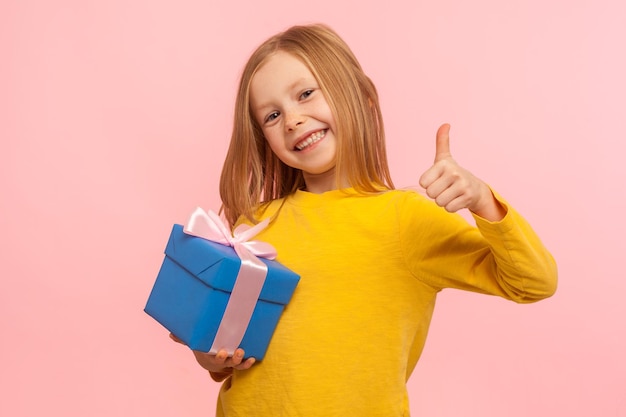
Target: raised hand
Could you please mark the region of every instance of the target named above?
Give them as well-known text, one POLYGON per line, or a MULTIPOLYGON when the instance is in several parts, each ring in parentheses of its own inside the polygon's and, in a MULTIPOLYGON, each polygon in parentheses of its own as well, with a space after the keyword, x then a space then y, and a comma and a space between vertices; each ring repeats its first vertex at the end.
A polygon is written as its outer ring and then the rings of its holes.
POLYGON ((487 184, 482 181, 456 163, 450 151, 450 124, 444 124, 438 128, 436 136, 436 147, 434 163, 420 178, 420 184, 425 190, 427 195, 434 200, 440 206, 450 212, 454 212, 466 208, 479 216, 491 221, 497 221, 502 219, 506 213, 504 208, 498 203, 487 184))

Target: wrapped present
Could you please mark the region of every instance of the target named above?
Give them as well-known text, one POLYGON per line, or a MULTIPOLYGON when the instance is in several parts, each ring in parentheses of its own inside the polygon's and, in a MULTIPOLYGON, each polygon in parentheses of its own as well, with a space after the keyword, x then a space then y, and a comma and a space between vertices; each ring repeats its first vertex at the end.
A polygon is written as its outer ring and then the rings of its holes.
POLYGON ((275 250, 266 243, 250 239, 267 225, 267 220, 253 227, 241 224, 232 235, 215 213, 196 209, 186 227, 174 224, 165 252, 165 257, 144 311, 155 319, 194 350, 216 353, 221 349, 226 349, 231 356, 237 347, 244 349, 246 357, 263 358, 279 319, 286 305, 290 300, 299 280, 299 276, 274 260, 275 250))

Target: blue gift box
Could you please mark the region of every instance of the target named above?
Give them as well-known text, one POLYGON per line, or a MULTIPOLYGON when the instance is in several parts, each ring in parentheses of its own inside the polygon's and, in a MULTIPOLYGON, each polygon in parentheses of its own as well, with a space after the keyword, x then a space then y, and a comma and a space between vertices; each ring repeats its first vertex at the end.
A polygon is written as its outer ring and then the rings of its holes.
MULTIPOLYGON (((232 247, 220 244, 184 233, 182 225, 174 225, 165 252, 164 260, 144 310, 171 332, 183 341, 192 349, 206 352, 210 350, 232 291, 241 265, 241 261, 232 247)), ((245 352, 245 356, 261 360, 264 356, 272 335, 285 306, 290 300, 300 277, 276 261, 258 258, 268 266, 267 275, 249 323, 240 345, 245 352)))

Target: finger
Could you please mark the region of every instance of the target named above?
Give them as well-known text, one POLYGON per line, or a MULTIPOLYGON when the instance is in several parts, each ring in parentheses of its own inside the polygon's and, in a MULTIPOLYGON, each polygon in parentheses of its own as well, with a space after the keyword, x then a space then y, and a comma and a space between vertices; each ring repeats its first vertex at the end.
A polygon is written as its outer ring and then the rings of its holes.
POLYGON ((433 165, 420 176, 419 182, 420 186, 424 188, 424 189, 428 189, 431 185, 441 177, 443 173, 443 167, 440 165, 433 165))
POLYGON ((239 365, 234 368, 240 370, 245 370, 250 368, 256 361, 256 359, 251 357, 247 359, 239 365))
POLYGON ((450 141, 449 134, 450 128, 450 124, 444 124, 439 127, 436 136, 436 144, 435 159, 435 163, 444 159, 451 157, 449 141, 450 141))
POLYGON ((455 178, 452 176, 446 174, 445 162, 434 166, 422 176, 420 183, 424 188, 427 196, 436 200, 440 195, 453 186, 455 178))
POLYGON ((464 208, 465 208, 464 204, 466 203, 467 197, 457 185, 450 187, 437 196, 435 200, 436 204, 443 208, 447 211, 452 213, 464 208))
POLYGON ((444 207, 445 210, 450 213, 454 213, 466 208, 467 208, 467 202, 465 198, 459 197, 450 202, 446 205, 444 207))
MULTIPOLYGON (((449 159, 442 160, 436 163, 423 173, 419 180, 420 185, 424 188, 427 189, 441 181, 445 189, 447 187, 459 177, 459 167, 453 159, 449 158, 449 159)), ((439 190, 436 194, 438 194, 443 190, 439 190)), ((434 196, 428 194, 432 197, 434 196)))
POLYGON ((176 342, 181 344, 185 344, 182 340, 177 337, 172 333, 169 334, 170 339, 171 339, 176 342))
POLYGON ((231 360, 232 364, 233 367, 239 365, 242 361, 244 357, 244 353, 243 349, 239 348, 237 349, 236 349, 233 355, 231 360))
POLYGON ((223 364, 227 361, 229 356, 228 352, 224 349, 220 349, 215 356, 214 361, 215 363, 219 365, 223 364))

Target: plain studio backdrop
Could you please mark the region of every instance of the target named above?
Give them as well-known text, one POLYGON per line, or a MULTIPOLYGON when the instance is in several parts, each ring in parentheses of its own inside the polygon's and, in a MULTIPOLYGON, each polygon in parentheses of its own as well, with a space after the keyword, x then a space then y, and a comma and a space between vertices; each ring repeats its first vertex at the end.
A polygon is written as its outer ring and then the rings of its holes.
POLYGON ((495 298, 450 290, 441 293, 426 348, 409 384, 412 415, 433 417, 626 416, 626 343, 624 182, 626 63, 624 48, 626 8, 621 0, 407 1, 303 1, 123 0, 4 0, 0 6, 0 277, 3 286, 0 292, 0 416, 211 416, 218 388, 184 347, 169 341, 167 331, 142 311, 163 257, 163 251, 172 223, 182 223, 196 206, 219 209, 218 178, 229 139, 236 86, 242 66, 254 48, 265 38, 296 23, 327 22, 348 42, 379 89, 387 130, 390 165, 397 187, 414 186, 433 160, 436 128, 443 122, 451 122, 451 151, 456 160, 497 189, 531 222, 557 260, 561 279, 555 297, 535 305, 518 305, 495 298))

